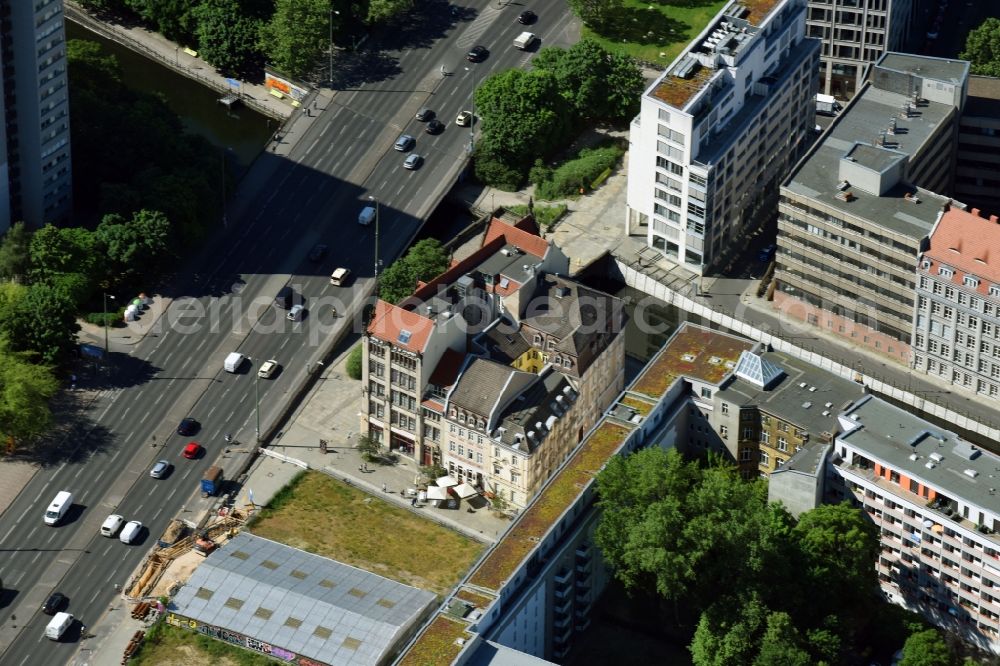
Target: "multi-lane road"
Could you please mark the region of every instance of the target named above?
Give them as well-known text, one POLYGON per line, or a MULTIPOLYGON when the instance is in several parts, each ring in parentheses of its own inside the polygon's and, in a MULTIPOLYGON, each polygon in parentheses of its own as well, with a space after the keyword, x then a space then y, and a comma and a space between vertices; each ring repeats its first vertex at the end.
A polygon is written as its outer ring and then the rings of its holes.
MULTIPOLYGON (((287 158, 267 153, 246 177, 229 216, 225 236, 203 251, 186 288, 176 297, 154 331, 135 346, 112 354, 111 383, 99 396, 59 459, 39 471, 0 518, 0 574, 5 588, 0 609, 0 664, 63 664, 78 650, 82 622, 91 630, 116 598, 115 584, 123 584, 172 517, 191 515, 202 506, 197 482, 209 464, 226 465, 224 433, 233 433, 241 443, 254 443, 256 395, 265 419, 271 419, 277 399, 301 381, 325 339, 351 320, 329 316, 332 304, 342 313, 358 306, 374 270, 374 226, 358 226, 356 217, 371 196, 379 200, 381 258, 387 263, 400 253, 464 167, 470 129, 454 125, 455 115, 469 108, 473 87, 492 71, 527 65, 531 55, 511 46, 522 27, 515 20, 523 6, 480 1, 468 5, 454 18, 443 4, 439 16, 422 15, 419 22, 433 31, 411 30, 370 43, 354 71, 371 79, 340 90, 296 140, 287 158), (39 613, 43 601, 56 589, 70 597, 69 610, 79 620, 61 643, 42 637, 48 617, 39 613), (141 521, 148 527, 141 541, 131 546, 98 535, 100 525, 110 512, 141 521), (308 314, 302 323, 289 322, 270 302, 286 283, 305 297, 308 314), (48 527, 41 520, 46 505, 59 490, 71 490, 75 503, 62 526, 48 527), (392 144, 404 132, 416 137, 416 151, 426 159, 421 169, 407 172, 392 144), (432 108, 447 127, 440 135, 428 136, 413 115, 422 107, 432 108), (240 375, 223 372, 223 357, 236 349, 253 359, 240 375), (255 364, 273 357, 283 370, 271 380, 255 380, 255 364), (349 267, 357 278, 344 288, 331 285, 327 276, 336 266, 349 267), (197 436, 184 438, 173 431, 184 416, 194 416, 203 426, 197 436), (162 457, 175 465, 171 475, 159 481, 148 476, 150 465, 162 457), (476 43, 488 47, 490 55, 482 64, 467 63, 463 54, 476 43), (181 450, 190 439, 202 443, 207 454, 198 460, 183 460, 181 450), (306 256, 316 242, 331 246, 322 262, 311 263, 306 256)), ((545 44, 565 44, 569 17, 562 3, 544 3, 532 28, 545 44)))

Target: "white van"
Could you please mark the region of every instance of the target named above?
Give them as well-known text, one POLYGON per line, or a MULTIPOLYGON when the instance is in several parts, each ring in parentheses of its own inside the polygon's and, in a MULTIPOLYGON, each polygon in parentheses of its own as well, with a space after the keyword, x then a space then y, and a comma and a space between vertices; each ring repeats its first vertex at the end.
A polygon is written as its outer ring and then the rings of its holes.
POLYGON ((228 354, 224 362, 224 370, 231 373, 237 373, 245 358, 241 353, 233 352, 228 354))
POLYGON ((51 502, 46 511, 44 518, 45 525, 56 525, 60 522, 67 512, 73 501, 73 497, 71 493, 67 491, 60 491, 51 502))
POLYGON ((138 536, 142 529, 142 523, 138 521, 129 521, 124 527, 119 535, 119 539, 122 543, 131 544, 136 537, 138 536))
POLYGON ((45 637, 51 640, 58 641, 69 627, 73 624, 74 618, 71 614, 64 612, 60 612, 55 614, 46 627, 45 632, 45 637))
POLYGON ((525 31, 520 34, 514 41, 514 46, 521 50, 525 50, 531 47, 531 45, 536 41, 536 37, 533 33, 525 31))
POLYGON ((363 208, 358 218, 358 223, 363 226, 366 226, 376 219, 376 209, 372 206, 368 206, 363 208))
POLYGON ((121 528, 124 522, 124 518, 121 515, 113 514, 107 517, 100 529, 101 535, 107 537, 114 537, 121 528))

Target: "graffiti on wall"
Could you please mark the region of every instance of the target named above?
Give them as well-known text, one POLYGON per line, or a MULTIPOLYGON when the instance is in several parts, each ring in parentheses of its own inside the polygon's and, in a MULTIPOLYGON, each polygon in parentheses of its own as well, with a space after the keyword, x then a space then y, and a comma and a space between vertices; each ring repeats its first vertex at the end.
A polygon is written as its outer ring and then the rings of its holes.
POLYGON ((165 618, 166 622, 171 625, 192 630, 209 637, 251 650, 300 666, 327 666, 323 663, 300 655, 295 653, 234 631, 207 624, 170 612, 165 618))

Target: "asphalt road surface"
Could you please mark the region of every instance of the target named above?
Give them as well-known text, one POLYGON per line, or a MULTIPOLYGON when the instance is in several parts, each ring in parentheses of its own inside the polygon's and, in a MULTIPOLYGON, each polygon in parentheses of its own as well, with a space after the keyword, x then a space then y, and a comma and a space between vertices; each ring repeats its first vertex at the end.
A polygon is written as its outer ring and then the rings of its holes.
MULTIPOLYGON (((163 325, 129 350, 114 350, 101 395, 72 436, 45 453, 45 465, 0 519, 0 575, 6 587, 0 599, 0 663, 13 665, 66 663, 80 646, 82 622, 91 629, 110 605, 121 603, 113 586, 123 584, 172 517, 190 515, 205 506, 198 490, 198 480, 210 464, 226 465, 224 434, 231 432, 242 446, 253 445, 257 397, 265 420, 273 416, 275 400, 303 379, 323 340, 337 328, 353 324, 349 317, 331 318, 330 306, 342 313, 356 309, 374 271, 374 226, 360 227, 356 217, 371 195, 379 200, 381 259, 387 264, 402 250, 463 169, 470 130, 453 124, 457 113, 470 108, 471 90, 489 72, 527 65, 533 52, 516 51, 511 42, 524 28, 514 21, 524 6, 479 1, 452 16, 445 3, 434 3, 404 30, 372 40, 363 52, 337 64, 334 85, 340 92, 297 140, 288 158, 266 153, 241 186, 223 239, 190 254, 198 267, 159 322, 163 325), (70 597, 69 610, 78 620, 60 643, 45 639, 42 603, 54 589, 70 597), (99 526, 111 512, 143 522, 147 529, 133 546, 98 535, 99 526), (270 301, 286 283, 304 297, 307 313, 302 322, 291 322, 270 301), (60 489, 74 492, 74 505, 60 527, 43 525, 44 507, 60 489), (404 154, 392 149, 397 136, 405 132, 417 138, 414 150, 426 159, 421 170, 403 170, 404 154), (422 107, 431 107, 447 127, 437 136, 428 135, 413 115, 422 107), (222 371, 226 354, 237 350, 252 358, 237 375, 222 371), (173 431, 185 415, 199 419, 203 429, 193 437, 181 437, 173 431), (349 267, 357 278, 343 288, 329 284, 329 273, 337 266, 349 267), (255 379, 257 363, 277 359, 283 370, 271 379, 255 379), (175 466, 162 481, 148 477, 149 466, 161 457, 175 466), (490 56, 480 64, 467 63, 463 54, 476 43, 489 48, 490 56), (199 460, 182 459, 181 450, 188 441, 199 441, 207 451, 199 460), (306 254, 318 242, 331 247, 323 261, 310 262, 306 254)), ((562 2, 535 7, 540 19, 531 28, 545 45, 559 43, 570 19, 562 2)))

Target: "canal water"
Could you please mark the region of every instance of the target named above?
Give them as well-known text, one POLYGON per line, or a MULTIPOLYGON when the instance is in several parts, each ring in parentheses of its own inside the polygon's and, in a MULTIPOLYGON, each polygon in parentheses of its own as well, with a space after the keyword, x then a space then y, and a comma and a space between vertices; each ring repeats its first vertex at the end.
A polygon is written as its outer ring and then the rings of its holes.
POLYGON ((67 39, 83 39, 99 43, 104 53, 115 56, 121 66, 123 82, 132 90, 161 94, 171 108, 180 118, 186 130, 204 137, 214 145, 227 151, 227 155, 237 167, 239 177, 263 149, 277 125, 276 121, 245 107, 240 107, 230 112, 218 102, 219 94, 214 91, 116 43, 103 38, 71 21, 66 20, 67 39))

